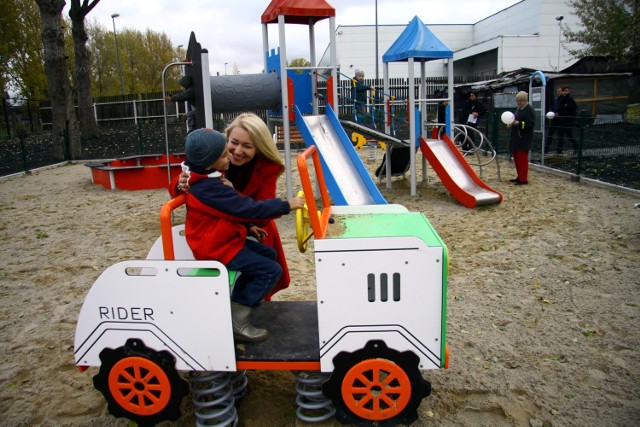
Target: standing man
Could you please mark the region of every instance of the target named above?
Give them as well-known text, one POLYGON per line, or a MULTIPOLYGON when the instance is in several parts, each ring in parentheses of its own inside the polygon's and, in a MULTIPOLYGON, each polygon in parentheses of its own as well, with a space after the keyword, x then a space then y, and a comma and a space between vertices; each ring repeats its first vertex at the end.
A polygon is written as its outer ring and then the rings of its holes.
MULTIPOLYGON (((438 105, 437 116, 437 120, 438 124, 441 124, 439 131, 439 136, 446 132, 446 111, 449 101, 447 100, 442 100, 438 105)), ((446 96, 446 93, 445 95, 442 96, 446 96)))
POLYGON ((561 88, 562 90, 562 96, 557 110, 558 116, 553 120, 559 120, 558 124, 557 137, 558 138, 557 153, 562 154, 564 142, 564 138, 566 135, 576 154, 578 150, 578 145, 576 140, 572 134, 572 130, 576 117, 578 108, 576 102, 571 96, 569 87, 565 86, 561 88))
MULTIPOLYGON (((462 110, 462 115, 459 121, 475 129, 478 129, 478 123, 481 117, 486 112, 486 108, 478 101, 476 92, 472 91, 468 94, 468 99, 465 103, 462 110)), ((470 151, 475 148, 475 131, 471 130, 468 133, 463 143, 462 148, 463 151, 470 151)))
MULTIPOLYGON (((553 135, 558 132, 558 124, 559 120, 556 120, 556 116, 558 115, 560 104, 562 100, 563 91, 562 87, 558 87, 556 92, 557 94, 556 98, 554 99, 554 103, 551 111, 555 114, 554 118, 550 120, 545 145, 545 153, 549 152, 552 145, 553 135)), ((555 147, 558 147, 557 143, 555 147)))
POLYGON ((165 96, 165 102, 181 102, 185 101, 188 103, 187 108, 186 120, 187 126, 187 133, 189 133, 196 129, 196 111, 194 106, 195 100, 195 89, 193 86, 193 80, 191 76, 185 75, 179 80, 179 84, 185 89, 181 92, 171 96, 165 96))

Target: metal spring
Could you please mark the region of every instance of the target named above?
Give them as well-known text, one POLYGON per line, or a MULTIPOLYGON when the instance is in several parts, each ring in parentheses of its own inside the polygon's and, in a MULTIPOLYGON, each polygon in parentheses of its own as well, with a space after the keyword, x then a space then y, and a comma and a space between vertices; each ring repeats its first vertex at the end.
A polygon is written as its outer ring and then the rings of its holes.
POLYGON ((374 141, 372 142, 368 142, 367 144, 368 148, 367 157, 367 162, 372 163, 370 162, 375 162, 376 158, 376 153, 377 143, 378 142, 374 141))
POLYGON ((247 393, 248 379, 245 371, 239 371, 231 373, 231 384, 233 391, 233 395, 236 402, 243 398, 247 393))
POLYGON ((238 423, 239 418, 235 406, 235 401, 232 384, 232 374, 228 372, 205 372, 199 375, 191 375, 191 385, 193 396, 192 400, 195 407, 196 423, 196 427, 223 427, 230 426, 235 427, 238 423))
POLYGON ((296 414, 299 419, 306 422, 318 422, 325 421, 331 418, 335 415, 335 410, 330 399, 323 395, 322 390, 322 385, 328 378, 330 374, 326 373, 301 371, 296 373, 296 390, 297 394, 296 403, 298 407, 296 414))

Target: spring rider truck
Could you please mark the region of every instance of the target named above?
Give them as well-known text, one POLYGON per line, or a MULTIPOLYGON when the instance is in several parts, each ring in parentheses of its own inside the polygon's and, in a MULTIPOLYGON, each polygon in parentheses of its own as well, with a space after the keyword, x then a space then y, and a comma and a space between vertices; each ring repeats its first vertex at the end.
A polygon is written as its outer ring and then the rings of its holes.
POLYGON ((93 379, 95 388, 103 393, 113 416, 128 418, 143 426, 181 418, 181 400, 191 391, 199 425, 237 425, 234 403, 235 390, 224 406, 220 392, 213 391, 203 399, 202 375, 231 375, 248 370, 288 370, 322 375, 317 394, 328 401, 329 415, 346 424, 387 426, 412 423, 418 418, 417 407, 431 391, 431 384, 422 377, 422 371, 449 367, 446 340, 446 292, 448 265, 447 248, 423 214, 409 212, 399 205, 331 206, 317 149, 312 146, 297 157, 307 208, 296 212, 296 231, 299 250, 304 251, 313 236, 317 301, 266 301, 254 313, 255 324, 269 324, 270 337, 262 343, 233 344, 229 291, 236 274, 217 261, 195 261, 182 232, 184 225, 172 225, 172 211, 184 203, 184 195, 165 203, 161 211, 162 233, 145 260, 120 261, 103 272, 87 294, 77 321, 74 355, 78 368, 100 367, 93 379), (320 190, 321 211, 317 206, 313 185, 320 190), (217 405, 210 413, 202 409, 206 402, 217 405), (309 158, 315 171, 315 183, 309 172, 309 158), (220 413, 232 414, 223 422, 220 413))

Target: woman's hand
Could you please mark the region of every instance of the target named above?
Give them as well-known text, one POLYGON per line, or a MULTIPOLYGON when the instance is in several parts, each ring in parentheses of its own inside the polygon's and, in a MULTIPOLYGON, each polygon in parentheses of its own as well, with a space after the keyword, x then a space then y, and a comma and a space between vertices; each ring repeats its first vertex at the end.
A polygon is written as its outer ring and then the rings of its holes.
POLYGON ((185 193, 189 191, 189 186, 188 181, 189 177, 189 173, 185 171, 183 171, 180 175, 179 180, 177 186, 178 190, 185 192, 185 193))
POLYGON ((221 177, 221 182, 225 185, 230 186, 228 187, 234 188, 234 187, 231 181, 230 181, 226 178, 225 177, 221 177))

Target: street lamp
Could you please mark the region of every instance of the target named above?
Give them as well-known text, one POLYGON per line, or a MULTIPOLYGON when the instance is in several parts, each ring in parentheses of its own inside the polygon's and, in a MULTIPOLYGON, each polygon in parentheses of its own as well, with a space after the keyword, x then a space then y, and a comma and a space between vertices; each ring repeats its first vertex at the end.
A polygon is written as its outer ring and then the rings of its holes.
POLYGON ((225 75, 227 75, 227 64, 229 63, 225 62, 224 64, 225 70, 225 75))
POLYGON ((561 27, 561 23, 564 18, 561 14, 555 18, 558 22, 558 29, 559 33, 558 38, 558 57, 557 72, 559 72, 560 61, 561 43, 561 33, 562 35, 561 27))
POLYGON ((111 15, 113 23, 114 41, 115 39, 116 53, 118 62, 119 74, 122 94, 124 98, 125 92, 123 80, 122 69, 119 52, 119 49, 117 39, 115 23, 115 18, 121 16, 117 13, 115 13, 111 15))
POLYGON ((379 79, 379 72, 378 57, 379 53, 378 48, 379 43, 378 42, 378 2, 379 1, 375 0, 375 71, 376 85, 378 84, 377 80, 379 79))
MULTIPOLYGON (((184 57, 182 53, 183 44, 181 44, 177 46, 178 57, 177 58, 178 61, 185 61, 184 57)), ((180 67, 182 71, 183 76, 185 73, 185 66, 183 65, 180 67)))

